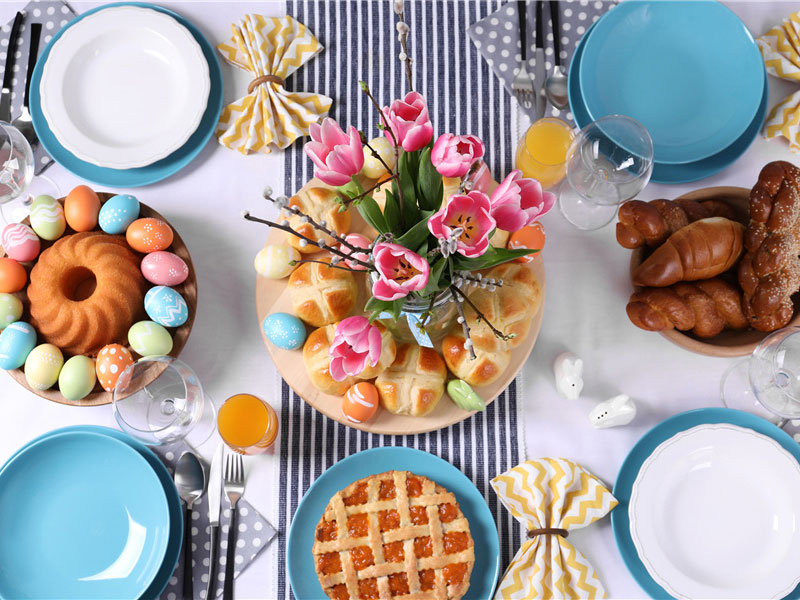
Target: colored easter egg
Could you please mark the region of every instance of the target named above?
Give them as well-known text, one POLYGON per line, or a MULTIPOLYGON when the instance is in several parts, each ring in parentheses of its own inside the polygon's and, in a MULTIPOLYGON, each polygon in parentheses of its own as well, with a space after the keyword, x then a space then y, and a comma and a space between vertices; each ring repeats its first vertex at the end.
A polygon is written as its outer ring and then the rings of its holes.
POLYGON ((266 337, 278 348, 286 350, 293 350, 302 346, 306 338, 306 330, 304 325, 300 319, 291 314, 279 312, 267 316, 264 320, 262 325, 266 337))
POLYGON ((12 293, 20 291, 25 287, 27 280, 27 273, 24 267, 18 261, 5 257, 0 257, 0 293, 12 293))
POLYGON ((22 302, 14 295, 6 293, 0 293, 0 331, 8 325, 19 320, 22 316, 23 308, 22 302))
POLYGON ((40 239, 31 228, 21 223, 12 223, 5 227, 0 238, 0 242, 8 257, 21 262, 26 262, 34 260, 38 255, 40 251, 40 239))
POLYGON ((459 379, 457 380, 451 380, 447 385, 447 392, 452 401, 460 408, 467 411, 483 411, 485 408, 485 402, 473 389, 468 383, 459 379))
POLYGON ((92 231, 97 226, 98 218, 101 206, 100 200, 97 194, 90 187, 83 185, 79 185, 69 192, 64 203, 64 212, 67 224, 74 230, 78 232, 92 231))
POLYGON ((141 261, 141 269, 145 279, 156 285, 165 285, 172 286, 177 285, 185 281, 189 274, 189 269, 186 263, 174 253, 166 251, 158 251, 147 254, 141 261))
POLYGON ((125 347, 119 344, 111 344, 102 348, 97 357, 95 365, 97 378, 104 390, 108 392, 113 392, 121 373, 129 366, 133 364, 134 360, 129 350, 125 347))
POLYGON ((112 197, 104 203, 99 212, 98 222, 101 229, 105 232, 111 234, 121 234, 125 232, 130 224, 138 219, 140 208, 139 202, 137 198, 128 194, 121 194, 112 197))
POLYGON ((189 315, 188 307, 184 299, 178 291, 166 286, 155 286, 146 293, 144 301, 145 309, 146 313, 152 320, 161 325, 167 327, 177 327, 184 324, 187 320, 189 315))
POLYGON ((292 261, 299 261, 301 258, 300 253, 294 248, 288 245, 278 244, 268 244, 257 253, 254 262, 255 270, 261 276, 272 279, 279 279, 289 276, 296 266, 289 263, 292 261))
POLYGON ((129 245, 135 250, 144 253, 148 253, 166 249, 172 244, 173 238, 173 233, 171 228, 164 221, 154 218, 143 218, 136 220, 129 225, 126 232, 126 238, 129 245))
MULTIPOLYGON (((344 240, 355 247, 364 249, 368 251, 365 253, 355 251, 343 244, 341 246, 341 250, 345 253, 352 256, 356 259, 366 262, 369 258, 369 249, 372 242, 365 236, 357 233, 353 233, 345 236, 344 240)), ((367 268, 351 260, 348 259, 344 261, 349 268, 356 270, 365 270, 367 268)))
POLYGON ((152 321, 140 321, 131 326, 128 333, 128 340, 130 345, 136 353, 144 357, 151 356, 158 356, 167 355, 172 350, 173 344, 172 338, 167 330, 161 325, 152 321))
POLYGON ((367 177, 371 179, 377 179, 382 175, 386 174, 386 165, 393 169, 395 161, 395 153, 391 142, 384 136, 378 136, 370 141, 368 146, 363 146, 363 152, 364 160, 362 169, 362 173, 367 177), (374 156, 372 152, 374 150, 380 157, 380 159, 374 156))
MULTIPOLYGON (((520 249, 524 248, 537 250, 541 250, 545 244, 545 231, 543 225, 537 221, 532 224, 512 233, 507 244, 507 249, 520 249)), ((536 252, 516 259, 516 262, 521 262, 525 263, 533 261, 539 256, 540 252, 536 252)))
POLYGON ((46 343, 36 346, 28 355, 24 364, 24 371, 26 380, 29 386, 37 390, 45 390, 50 388, 58 381, 59 375, 64 363, 63 356, 59 348, 51 344, 46 343))
POLYGON ((66 228, 66 221, 62 205, 54 198, 48 195, 39 195, 33 201, 31 207, 30 220, 31 226, 35 233, 42 239, 50 241, 58 239, 64 232, 66 228))
POLYGON ((6 326, 0 334, 0 368, 7 370, 19 368, 24 364, 27 357, 36 345, 36 333, 33 327, 29 324, 23 321, 18 321, 6 326))
POLYGON ((67 360, 64 364, 58 377, 58 384, 60 392, 67 400, 74 401, 80 400, 89 394, 95 386, 96 379, 95 368, 95 361, 87 356, 80 355, 76 355, 67 360))
POLYGON ((373 417, 377 410, 379 402, 378 392, 375 386, 368 382, 359 382, 350 387, 343 398, 342 405, 342 411, 345 417, 350 421, 356 423, 363 423, 373 417))

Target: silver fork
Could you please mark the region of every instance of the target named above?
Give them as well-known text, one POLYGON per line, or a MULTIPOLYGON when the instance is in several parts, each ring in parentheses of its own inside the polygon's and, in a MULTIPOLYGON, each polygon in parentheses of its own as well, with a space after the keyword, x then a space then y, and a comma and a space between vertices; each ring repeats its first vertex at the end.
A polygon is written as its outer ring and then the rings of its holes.
POLYGON ((225 493, 231 505, 231 513, 227 540, 226 563, 223 593, 223 600, 233 600, 233 586, 236 542, 237 522, 237 504, 244 492, 245 488, 243 461, 242 456, 236 453, 232 453, 227 456, 223 477, 225 493))
POLYGON ((521 63, 519 68, 512 83, 512 90, 519 104, 532 118, 535 113, 535 104, 536 100, 534 90, 533 81, 527 70, 527 38, 526 34, 527 4, 526 0, 518 0, 518 14, 520 34, 521 63))

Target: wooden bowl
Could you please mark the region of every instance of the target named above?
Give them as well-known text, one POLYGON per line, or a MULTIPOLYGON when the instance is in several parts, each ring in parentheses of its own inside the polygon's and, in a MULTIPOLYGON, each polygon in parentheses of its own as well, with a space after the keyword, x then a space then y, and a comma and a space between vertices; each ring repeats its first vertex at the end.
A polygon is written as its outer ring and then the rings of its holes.
MULTIPOLYGON (((265 317, 276 312, 294 313, 287 285, 288 278, 273 280, 258 275, 256 286, 256 300, 259 328, 265 344, 280 374, 293 390, 311 406, 339 423, 371 433, 396 435, 422 433, 444 428, 465 419, 475 413, 461 409, 450 400, 446 392, 430 415, 419 417, 393 414, 381 408, 373 418, 364 423, 354 423, 346 419, 342 413, 342 397, 324 394, 313 386, 307 375, 302 356, 302 348, 290 351, 279 349, 268 341, 261 325, 265 317)), ((489 405, 504 391, 522 368, 533 348, 542 323, 545 293, 545 273, 543 261, 538 258, 531 263, 542 290, 542 305, 532 321, 528 335, 522 343, 511 351, 510 365, 499 379, 491 385, 474 388, 489 405)), ((372 239, 376 233, 363 220, 354 209, 350 231, 364 234, 372 239)), ((363 274, 355 274, 359 295, 356 306, 363 306, 367 299, 366 285, 363 274)), ((270 230, 265 244, 287 244, 287 233, 279 230, 270 230)), ((320 185, 313 180, 303 187, 312 187, 320 185)), ((315 254, 303 257, 314 258, 315 254)))
MULTIPOLYGON (((172 287, 182 295, 187 304, 189 316, 185 324, 172 330, 173 348, 169 355, 177 358, 184 347, 191 331, 197 308, 197 276, 187 246, 175 228, 170 224, 174 235, 172 245, 168 250, 180 257, 186 263, 190 274, 182 284, 172 287)), ((48 390, 36 390, 28 385, 23 368, 7 371, 18 383, 36 395, 58 403, 77 406, 94 406, 112 403, 112 393, 104 391, 98 382, 92 392, 81 400, 75 401, 67 400, 57 388, 57 384, 48 390)), ((141 202, 139 218, 157 218, 169 224, 169 221, 156 211, 141 202)), ((23 303, 23 320, 30 320, 28 297, 24 290, 15 294, 23 303)), ((115 194, 97 193, 103 204, 115 194)), ((55 242, 41 240, 41 250, 43 251, 55 242)), ((29 273, 35 262, 22 264, 29 273)), ((69 235, 75 232, 68 227, 63 235, 69 235)), ((161 373, 154 370, 151 381, 161 373)), ((23 223, 30 226, 30 219, 26 218, 23 223)), ((63 205, 64 197, 58 200, 63 205)), ((36 343, 42 343, 45 341, 40 339, 36 343)), ((95 230, 100 231, 99 227, 95 230)))
MULTIPOLYGON (((740 331, 727 329, 716 336, 709 338, 700 338, 690 332, 682 332, 676 329, 669 329, 659 333, 674 344, 696 353, 716 357, 729 357, 748 356, 769 333, 749 329, 740 331)), ((679 197, 679 199, 689 199, 699 201, 714 199, 725 202, 735 210, 737 215, 742 217, 745 222, 749 214, 749 200, 750 190, 746 188, 721 186, 699 189, 679 197)), ((643 246, 632 251, 630 263, 630 271, 631 275, 648 254, 643 246)), ((795 314, 788 325, 800 325, 800 313, 796 305, 795 314)), ((729 273, 736 279, 736 266, 729 273)), ((634 290, 641 289, 634 285, 634 290)))

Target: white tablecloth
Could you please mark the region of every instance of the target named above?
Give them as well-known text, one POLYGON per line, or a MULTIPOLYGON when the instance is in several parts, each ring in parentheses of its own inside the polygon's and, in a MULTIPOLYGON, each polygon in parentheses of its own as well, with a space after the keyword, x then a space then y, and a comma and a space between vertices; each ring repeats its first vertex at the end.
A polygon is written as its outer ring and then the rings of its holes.
MULTIPOLYGON (((611 485, 627 452, 645 431, 670 415, 692 408, 718 405, 719 376, 732 361, 694 355, 630 324, 623 310, 630 292, 628 273, 629 252, 616 245, 612 226, 590 233, 575 230, 555 211, 543 219, 547 229, 547 244, 543 256, 547 271, 546 313, 539 338, 523 373, 527 457, 554 456, 574 459, 611 485), (587 415, 596 401, 624 392, 636 399, 640 413, 628 427, 597 431, 588 425, 587 415), (585 360, 585 387, 582 399, 572 403, 555 394, 551 361, 563 350, 573 350, 585 360)), ((275 371, 261 338, 255 312, 253 257, 263 243, 266 231, 239 218, 240 209, 266 211, 260 194, 265 184, 283 190, 283 153, 243 157, 211 141, 190 167, 161 183, 129 191, 164 214, 187 241, 199 278, 199 304, 193 331, 181 358, 196 369, 209 393, 219 401, 237 392, 251 392, 277 404, 275 371)), ((21 388, 8 375, 0 375, 0 463, 32 437, 57 427, 86 423, 115 426, 110 407, 72 408, 47 402, 21 388)), ((616 549, 609 518, 570 537, 595 566, 611 598, 642 598, 644 593, 629 575, 616 549)), ((698 183, 678 186, 649 185, 640 199, 672 198, 696 188, 723 185, 752 187, 762 166, 771 160, 796 160, 784 142, 758 139, 743 157, 720 174, 698 183)), ((229 37, 231 23, 247 12, 278 15, 285 13, 283 2, 161 2, 192 20, 213 44, 229 37)), ((275 456, 267 455, 250 460, 246 497, 267 517, 274 515, 278 473, 275 456)), ((726 2, 757 35, 798 7, 794 2, 726 2)), ((265 551, 237 582, 237 599, 264 599, 275 569, 273 553, 265 551)), ((223 63, 226 102, 236 99, 247 84, 247 77, 223 63)), ((47 171, 65 193, 80 181, 57 165, 47 171)), ((785 96, 793 86, 770 77, 770 107, 785 96)), ((6 22, 25 2, 6 0, 0 3, 0 23, 6 22)), ((71 2, 77 13, 85 11, 99 3, 71 2)))

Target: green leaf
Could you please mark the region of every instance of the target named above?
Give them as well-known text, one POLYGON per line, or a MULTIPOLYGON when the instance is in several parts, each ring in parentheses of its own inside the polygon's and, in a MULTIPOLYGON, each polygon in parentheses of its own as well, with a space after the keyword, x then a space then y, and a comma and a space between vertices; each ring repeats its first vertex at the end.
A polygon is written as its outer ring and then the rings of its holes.
POLYGON ((460 256, 453 258, 453 265, 456 270, 462 270, 471 271, 489 268, 504 263, 537 251, 528 249, 513 249, 495 248, 490 246, 486 253, 480 257, 472 258, 467 258, 460 256))
POLYGON ((388 227, 390 231, 395 232, 400 224, 400 214, 397 202, 393 194, 388 190, 386 190, 385 197, 386 198, 383 212, 388 227))
POLYGON ((402 245, 403 247, 413 249, 419 246, 427 239, 429 232, 427 225, 430 214, 425 212, 420 215, 422 218, 402 235, 395 240, 395 243, 402 245))
POLYGON ((392 312, 394 320, 397 321, 400 317, 401 311, 402 313, 402 308, 405 302, 405 298, 399 298, 393 302, 392 312))
POLYGON ((443 180, 441 176, 432 164, 430 157, 431 153, 430 148, 425 148, 420 156, 417 181, 417 187, 419 202, 422 209, 435 211, 439 209, 443 200, 443 180))
MULTIPOLYGON (((403 212, 404 227, 409 228, 420 220, 420 211, 417 203, 415 186, 414 181, 416 177, 416 171, 414 168, 414 162, 413 153, 404 153, 400 155, 398 170, 399 186, 402 192, 403 212)), ((393 193, 395 186, 396 180, 393 184, 393 193)))
POLYGON ((391 301, 380 300, 374 297, 370 297, 365 304, 364 311, 375 311, 378 313, 385 311, 391 312, 393 309, 393 302, 391 301))
POLYGON ((357 205, 359 212, 366 222, 380 233, 387 233, 389 230, 386 220, 377 203, 371 196, 365 196, 357 205))
POLYGON ((441 257, 432 265, 427 285, 425 287, 419 294, 423 296, 427 296, 440 290, 439 284, 442 273, 448 261, 442 257, 441 257))
POLYGON ((341 193, 345 196, 349 198, 354 198, 364 191, 358 182, 358 181, 353 178, 350 182, 342 186, 337 187, 336 190, 341 193))

